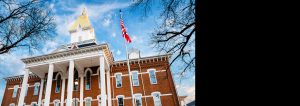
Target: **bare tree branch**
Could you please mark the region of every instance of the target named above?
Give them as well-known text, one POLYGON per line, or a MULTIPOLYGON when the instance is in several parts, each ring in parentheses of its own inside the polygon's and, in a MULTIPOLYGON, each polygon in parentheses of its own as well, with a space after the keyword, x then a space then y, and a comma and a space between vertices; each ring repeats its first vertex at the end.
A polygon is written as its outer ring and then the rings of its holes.
MULTIPOLYGON (((174 65, 175 62, 183 63, 181 64, 182 70, 178 73, 181 79, 182 77, 183 79, 185 73, 188 71, 192 71, 194 69, 195 65, 194 66, 195 61, 194 44, 195 44, 194 40, 195 32, 195 0, 165 0, 161 2, 163 9, 161 12, 161 16, 162 22, 160 23, 160 27, 155 30, 156 31, 152 33, 151 38, 151 44, 153 44, 155 49, 156 49, 161 53, 170 53, 172 54, 172 58, 170 64, 170 65, 174 65)), ((150 9, 145 7, 151 5, 147 3, 151 0, 139 0, 135 2, 134 6, 137 7, 144 7, 144 8, 145 10, 149 10, 150 9)), ((149 11, 145 11, 145 13, 146 15, 149 11)))
POLYGON ((42 1, 42 0, 38 2, 35 0, 25 2, 4 0, 0 0, 0 5, 5 5, 4 7, 0 7, 4 12, 0 14, 0 54, 8 53, 8 52, 21 47, 25 47, 28 48, 30 54, 32 51, 32 49, 38 49, 44 44, 40 42, 53 38, 54 35, 55 37, 55 33, 54 29, 55 29, 54 19, 50 8, 47 8, 46 4, 42 1))

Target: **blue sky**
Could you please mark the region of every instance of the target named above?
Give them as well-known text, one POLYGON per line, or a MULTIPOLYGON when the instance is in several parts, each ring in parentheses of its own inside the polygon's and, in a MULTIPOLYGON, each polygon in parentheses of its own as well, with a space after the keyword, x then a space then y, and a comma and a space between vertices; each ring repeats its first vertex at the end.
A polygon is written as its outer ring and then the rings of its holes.
MULTIPOLYGON (((149 36, 160 23, 159 18, 162 8, 158 4, 158 2, 154 4, 151 12, 148 17, 142 17, 142 10, 131 11, 132 0, 106 0, 108 1, 100 0, 82 0, 78 1, 72 0, 51 0, 47 2, 49 8, 52 8, 55 16, 55 22, 57 25, 56 31, 58 35, 52 40, 45 42, 43 49, 36 52, 34 55, 40 55, 49 53, 61 45, 66 44, 70 42, 70 36, 68 32, 68 28, 76 18, 76 17, 80 15, 84 7, 87 8, 87 12, 92 25, 95 29, 96 39, 98 43, 108 43, 110 49, 113 53, 115 60, 123 60, 126 58, 125 55, 124 40, 121 34, 120 22, 119 9, 122 9, 123 13, 123 18, 126 29, 127 27, 127 32, 132 40, 132 42, 128 47, 133 47, 139 49, 142 57, 149 56, 158 55, 158 53, 155 49, 151 47, 150 43, 149 36)), ((26 52, 21 50, 17 50, 9 54, 0 56, 0 103, 2 102, 2 98, 4 93, 5 86, 5 82, 2 78, 9 76, 19 75, 23 74, 24 65, 20 59, 26 57, 31 56, 26 52)), ((176 75, 173 76, 174 81, 175 80, 177 91, 179 95, 185 95, 189 96, 187 100, 193 100, 195 93, 195 73, 190 73, 190 78, 183 80, 179 85, 179 81, 176 75)), ((179 64, 175 64, 170 68, 174 72, 178 72, 176 65, 181 65, 179 64)))

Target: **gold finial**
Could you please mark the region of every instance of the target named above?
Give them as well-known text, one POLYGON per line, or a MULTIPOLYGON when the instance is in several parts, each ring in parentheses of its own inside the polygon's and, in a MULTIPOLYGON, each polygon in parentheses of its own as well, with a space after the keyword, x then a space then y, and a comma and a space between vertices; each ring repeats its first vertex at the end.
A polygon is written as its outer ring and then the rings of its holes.
POLYGON ((84 6, 82 13, 82 15, 86 15, 86 8, 84 6))

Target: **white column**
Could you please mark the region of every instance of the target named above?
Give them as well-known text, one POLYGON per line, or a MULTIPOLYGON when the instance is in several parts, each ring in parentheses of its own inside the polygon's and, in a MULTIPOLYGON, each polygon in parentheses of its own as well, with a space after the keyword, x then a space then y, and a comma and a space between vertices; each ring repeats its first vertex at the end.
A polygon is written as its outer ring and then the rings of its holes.
POLYGON ((62 106, 64 105, 64 101, 65 87, 65 79, 67 78, 63 77, 62 80, 62 85, 61 98, 60 102, 62 103, 60 103, 61 105, 62 106))
POLYGON ((106 89, 105 82, 105 69, 104 65, 105 67, 104 62, 104 56, 103 55, 105 54, 101 53, 100 54, 100 58, 99 56, 100 62, 100 72, 101 86, 101 106, 106 106, 106 92, 105 87, 106 89))
POLYGON ((67 102, 66 106, 71 106, 72 104, 72 99, 73 87, 73 83, 74 77, 73 79, 74 73, 74 60, 70 60, 69 65, 69 69, 68 80, 67 95, 67 102))
POLYGON ((83 71, 81 75, 80 73, 80 106, 83 106, 83 100, 84 86, 84 77, 83 73, 84 75, 83 71))
POLYGON ((112 106, 111 95, 111 91, 110 78, 110 72, 108 71, 106 71, 107 87, 107 91, 108 95, 107 93, 108 106, 112 106))
POLYGON ((29 69, 25 69, 25 73, 23 79, 21 91, 18 103, 18 106, 23 106, 26 92, 26 87, 28 80, 29 73, 29 69))
POLYGON ((41 106, 42 102, 42 96, 44 84, 44 78, 42 76, 41 80, 40 89, 38 101, 38 106, 41 106))
POLYGON ((52 85, 53 73, 54 68, 53 63, 50 63, 49 66, 48 74, 47 79, 47 86, 46 84, 47 88, 46 86, 45 100, 44 106, 49 106, 50 102, 51 90, 52 85))

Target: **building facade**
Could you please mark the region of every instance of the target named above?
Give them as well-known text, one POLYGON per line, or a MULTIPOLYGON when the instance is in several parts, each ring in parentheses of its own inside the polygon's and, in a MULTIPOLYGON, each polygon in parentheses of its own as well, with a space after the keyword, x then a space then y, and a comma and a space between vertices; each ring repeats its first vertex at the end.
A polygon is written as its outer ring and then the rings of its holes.
POLYGON ((25 64, 25 75, 7 77, 5 78, 6 82, 6 87, 1 106, 22 106, 26 105, 35 106, 115 106, 132 106, 133 104, 137 106, 179 106, 179 103, 174 83, 170 69, 169 62, 170 54, 145 57, 141 57, 138 50, 132 50, 129 54, 130 73, 128 73, 127 60, 115 61, 111 52, 107 44, 97 44, 94 30, 90 23, 86 10, 84 9, 82 13, 73 24, 69 30, 71 38, 71 43, 62 46, 48 54, 21 59, 25 64), (131 93, 131 85, 132 89, 133 93, 131 93))

